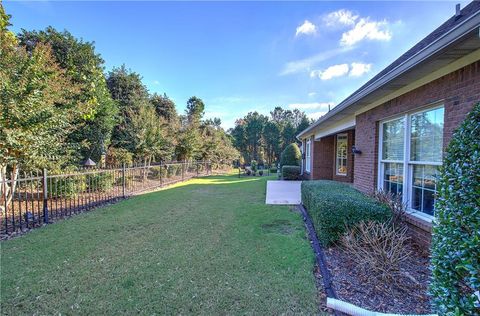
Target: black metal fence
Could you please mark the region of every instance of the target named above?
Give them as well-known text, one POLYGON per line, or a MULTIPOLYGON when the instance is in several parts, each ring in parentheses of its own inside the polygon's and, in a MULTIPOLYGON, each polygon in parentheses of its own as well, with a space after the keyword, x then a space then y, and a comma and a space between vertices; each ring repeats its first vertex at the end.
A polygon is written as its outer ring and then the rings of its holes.
MULTIPOLYGON (((208 162, 177 162, 148 165, 124 166, 117 168, 87 169, 70 173, 50 174, 45 170, 36 173, 24 174, 5 180, 0 180, 0 238, 4 239, 12 235, 82 212, 86 211, 103 204, 110 203, 129 196, 156 189, 195 177, 208 175, 212 173, 212 164, 208 162)), ((214 168, 219 171, 218 164, 214 168)))

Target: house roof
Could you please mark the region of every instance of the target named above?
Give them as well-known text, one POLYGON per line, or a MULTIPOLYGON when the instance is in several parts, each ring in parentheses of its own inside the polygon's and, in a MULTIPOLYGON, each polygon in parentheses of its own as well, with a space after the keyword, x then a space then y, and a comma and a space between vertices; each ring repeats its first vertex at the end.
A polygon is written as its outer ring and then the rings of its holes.
MULTIPOLYGON (((468 36, 472 37, 476 35, 477 43, 479 34, 478 29, 480 25, 480 0, 474 0, 464 8, 457 13, 385 68, 343 101, 326 114, 320 118, 297 136, 298 138, 309 135, 318 127, 334 119, 347 109, 355 105, 359 106, 366 105, 366 99, 372 100, 376 91, 383 89, 390 91, 403 85, 428 72, 426 70, 414 72, 413 69, 418 68, 421 63, 427 64, 429 60, 431 65, 440 66, 439 62, 434 63, 430 62, 434 58, 438 58, 440 53, 447 53, 447 46, 458 44, 468 36), (403 76, 403 77, 403 82, 393 82, 403 76), (386 89, 388 84, 392 84, 392 88, 386 89)), ((479 48, 479 43, 471 44, 464 44, 454 52, 449 52, 451 58, 442 57, 444 64, 448 63, 479 48)))

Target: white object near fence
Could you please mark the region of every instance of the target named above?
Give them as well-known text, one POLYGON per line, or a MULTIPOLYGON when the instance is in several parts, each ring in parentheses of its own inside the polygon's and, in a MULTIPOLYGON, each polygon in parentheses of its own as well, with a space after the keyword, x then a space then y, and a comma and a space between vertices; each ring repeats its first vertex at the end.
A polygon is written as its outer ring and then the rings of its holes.
POLYGON ((340 312, 353 316, 402 316, 400 315, 407 316, 439 316, 435 314, 422 315, 408 314, 401 314, 385 313, 370 311, 356 306, 347 302, 332 298, 327 298, 327 307, 340 312))

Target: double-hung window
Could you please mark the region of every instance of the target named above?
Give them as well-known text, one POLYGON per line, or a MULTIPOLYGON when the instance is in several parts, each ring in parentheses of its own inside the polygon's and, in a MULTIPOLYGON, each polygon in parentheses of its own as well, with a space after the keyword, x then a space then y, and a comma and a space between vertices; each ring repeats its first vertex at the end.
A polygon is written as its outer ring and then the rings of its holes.
POLYGON ((380 126, 379 178, 378 185, 379 189, 402 195, 405 202, 411 210, 416 211, 420 214, 434 215, 434 206, 437 187, 438 167, 442 164, 444 110, 443 106, 405 115, 401 117, 382 122, 380 126))
POLYGON ((347 148, 348 138, 347 134, 339 134, 337 135, 336 144, 336 174, 339 175, 343 175, 343 176, 347 175, 347 148))
POLYGON ((310 172, 311 170, 310 165, 311 167, 311 160, 310 162, 311 152, 311 140, 309 139, 306 143, 305 152, 306 150, 305 159, 305 170, 306 172, 310 172))

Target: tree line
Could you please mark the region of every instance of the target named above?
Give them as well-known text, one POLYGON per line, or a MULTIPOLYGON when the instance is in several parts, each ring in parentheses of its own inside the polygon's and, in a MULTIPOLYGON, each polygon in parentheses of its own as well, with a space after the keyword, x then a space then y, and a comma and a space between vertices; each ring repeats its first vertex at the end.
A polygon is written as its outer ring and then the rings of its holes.
POLYGON ((234 145, 241 154, 240 163, 250 163, 253 159, 261 164, 272 164, 277 163, 283 150, 290 144, 298 142, 296 135, 309 126, 312 122, 305 113, 297 109, 292 110, 288 110, 276 106, 269 116, 260 114, 257 112, 251 112, 242 118, 236 120, 235 127, 229 131, 233 139, 234 145))
POLYGON ((51 27, 38 31, 23 30, 16 35, 8 29, 10 17, 0 4, 0 83, 1 87, 0 146, 0 170, 3 179, 7 173, 44 168, 55 170, 73 168, 89 158, 97 162, 106 157, 102 164, 116 164, 138 162, 148 164, 155 162, 177 160, 206 160, 230 162, 238 158, 238 151, 233 147, 232 139, 221 126, 221 119, 204 119, 205 105, 200 98, 193 96, 188 100, 184 114, 177 113, 175 103, 165 94, 150 93, 143 82, 141 76, 123 65, 105 73, 104 61, 99 53, 95 51, 94 43, 77 38, 67 31, 59 31, 51 27))

